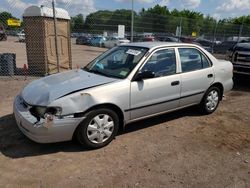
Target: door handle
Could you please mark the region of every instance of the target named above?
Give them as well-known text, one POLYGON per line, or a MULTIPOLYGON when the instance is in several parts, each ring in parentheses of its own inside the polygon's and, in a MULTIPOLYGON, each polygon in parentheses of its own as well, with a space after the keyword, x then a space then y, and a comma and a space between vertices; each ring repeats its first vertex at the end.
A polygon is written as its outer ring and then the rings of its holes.
POLYGON ((180 84, 180 81, 173 81, 172 83, 171 81, 171 86, 175 86, 180 84))
POLYGON ((208 78, 212 78, 213 76, 213 74, 208 74, 207 76, 208 78))

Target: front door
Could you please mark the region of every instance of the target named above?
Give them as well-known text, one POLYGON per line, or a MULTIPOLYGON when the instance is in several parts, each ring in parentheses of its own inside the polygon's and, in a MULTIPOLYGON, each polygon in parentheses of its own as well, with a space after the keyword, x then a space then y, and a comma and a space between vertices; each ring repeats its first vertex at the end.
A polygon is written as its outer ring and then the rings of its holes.
POLYGON ((180 90, 180 75, 176 74, 177 70, 176 57, 175 53, 175 49, 172 48, 168 49, 162 49, 155 52, 151 55, 147 61, 140 70, 141 72, 146 71, 150 71, 154 73, 154 78, 146 79, 139 81, 131 81, 131 91, 130 110, 131 120, 140 118, 167 111, 173 109, 177 108, 179 106, 180 90))

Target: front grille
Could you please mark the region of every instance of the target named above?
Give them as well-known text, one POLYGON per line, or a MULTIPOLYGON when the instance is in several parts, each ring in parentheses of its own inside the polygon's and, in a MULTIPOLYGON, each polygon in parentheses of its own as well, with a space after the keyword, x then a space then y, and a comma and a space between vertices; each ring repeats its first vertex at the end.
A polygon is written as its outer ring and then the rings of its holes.
POLYGON ((234 72, 237 73, 246 74, 250 75, 250 66, 245 66, 234 64, 234 72))
POLYGON ((244 52, 238 51, 240 52, 235 52, 234 58, 234 62, 237 63, 241 63, 239 64, 243 63, 245 64, 245 63, 250 66, 250 52, 244 52))
POLYGON ((238 51, 234 53, 233 57, 233 61, 234 71, 235 73, 246 74, 250 74, 250 52, 246 51, 238 51))

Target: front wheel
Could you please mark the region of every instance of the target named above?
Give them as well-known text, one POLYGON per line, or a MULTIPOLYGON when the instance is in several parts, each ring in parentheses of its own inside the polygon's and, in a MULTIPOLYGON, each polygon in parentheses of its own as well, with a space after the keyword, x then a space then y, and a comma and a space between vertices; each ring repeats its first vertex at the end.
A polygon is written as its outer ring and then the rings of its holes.
POLYGON ((220 100, 220 90, 216 87, 212 87, 208 89, 203 98, 203 99, 200 104, 201 111, 205 114, 210 114, 214 112, 217 108, 219 104, 220 100))
POLYGON ((119 119, 117 114, 113 111, 109 109, 103 108, 104 109, 99 109, 91 111, 90 112, 86 114, 86 119, 80 124, 78 129, 77 132, 77 138, 80 143, 81 144, 86 147, 95 149, 103 147, 107 145, 113 140, 116 135, 118 131, 119 125, 119 119))

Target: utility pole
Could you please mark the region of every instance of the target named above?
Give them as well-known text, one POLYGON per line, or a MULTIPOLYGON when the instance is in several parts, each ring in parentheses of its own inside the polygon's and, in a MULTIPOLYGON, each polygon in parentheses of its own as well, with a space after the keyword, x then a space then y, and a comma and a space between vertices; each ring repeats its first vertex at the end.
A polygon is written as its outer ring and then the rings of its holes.
POLYGON ((181 39, 182 31, 182 18, 181 16, 180 20, 178 33, 179 37, 178 35, 178 41, 180 42, 181 41, 180 37, 181 39))
POLYGON ((54 26, 55 42, 55 48, 56 56, 57 70, 58 74, 60 71, 59 57, 58 48, 57 33, 57 24, 56 13, 55 6, 55 2, 56 1, 52 0, 53 16, 54 22, 54 26))
POLYGON ((132 4, 131 17, 131 42, 133 42, 134 32, 134 0, 132 0, 132 4))
POLYGON ((212 48, 212 53, 214 53, 214 45, 216 41, 216 36, 218 24, 218 22, 216 21, 213 35, 212 48))
POLYGON ((242 34, 244 21, 244 17, 243 16, 241 27, 240 25, 239 35, 238 33, 238 38, 237 42, 241 41, 240 40, 240 38, 242 34))

